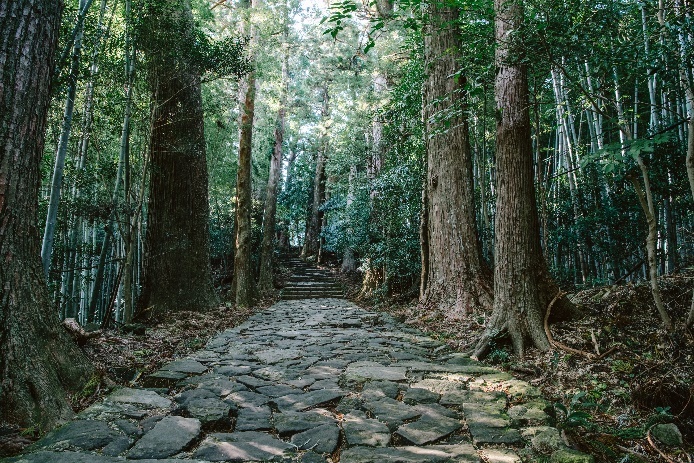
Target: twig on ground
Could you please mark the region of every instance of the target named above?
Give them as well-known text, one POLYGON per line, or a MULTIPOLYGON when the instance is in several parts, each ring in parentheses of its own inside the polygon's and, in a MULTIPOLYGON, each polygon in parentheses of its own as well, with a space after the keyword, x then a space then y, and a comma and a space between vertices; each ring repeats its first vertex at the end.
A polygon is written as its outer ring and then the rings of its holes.
MULTIPOLYGON (((616 349, 618 346, 614 346, 602 354, 597 355, 592 353, 569 347, 554 339, 549 328, 548 322, 552 308, 556 302, 558 300, 566 294, 560 290, 558 292, 548 305, 544 320, 544 329, 547 337, 551 345, 567 352, 583 356, 589 359, 595 360, 599 360, 605 357, 616 349)), ((596 344, 596 350, 599 351, 596 344)))
POLYGON ((592 328, 591 331, 591 338, 594 345, 594 348, 596 352, 596 355, 600 356, 601 355, 598 341, 594 330, 592 328))

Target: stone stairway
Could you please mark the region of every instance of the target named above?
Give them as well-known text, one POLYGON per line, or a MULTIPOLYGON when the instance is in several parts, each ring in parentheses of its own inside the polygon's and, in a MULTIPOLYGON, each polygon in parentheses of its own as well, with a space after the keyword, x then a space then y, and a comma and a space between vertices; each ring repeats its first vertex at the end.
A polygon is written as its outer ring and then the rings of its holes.
POLYGON ((286 286, 281 292, 281 300, 290 300, 324 298, 343 298, 344 294, 341 286, 328 270, 320 269, 313 266, 299 258, 293 257, 283 259, 283 264, 293 270, 293 274, 289 278, 286 286))

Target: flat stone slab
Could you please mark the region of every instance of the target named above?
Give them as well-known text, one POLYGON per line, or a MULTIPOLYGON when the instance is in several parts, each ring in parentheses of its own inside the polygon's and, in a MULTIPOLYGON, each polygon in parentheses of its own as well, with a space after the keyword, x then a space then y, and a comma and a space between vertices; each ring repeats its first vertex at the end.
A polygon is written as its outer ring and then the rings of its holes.
POLYGON ((517 444, 522 442, 522 437, 517 429, 509 428, 503 428, 480 426, 469 426, 469 430, 473 438, 473 442, 475 445, 486 444, 517 444))
POLYGON ((442 416, 437 417, 424 417, 412 423, 403 425, 398 428, 396 433, 414 445, 424 445, 435 442, 448 436, 462 427, 461 421, 455 419, 442 416))
POLYGON ((300 411, 319 406, 336 400, 347 394, 347 391, 322 389, 301 394, 294 394, 280 397, 272 400, 281 411, 300 411))
POLYGON ((466 389, 466 384, 463 382, 455 380, 433 379, 425 379, 411 385, 411 387, 425 389, 435 393, 444 395, 447 393, 457 391, 462 391, 466 389))
POLYGON ((341 454, 341 461, 352 463, 372 463, 376 462, 401 463, 476 463, 480 462, 477 452, 471 445, 464 444, 456 445, 435 445, 423 447, 408 446, 404 447, 389 447, 385 448, 356 446, 344 450, 341 454))
POLYGON ((190 374, 201 374, 205 372, 208 368, 204 365, 196 360, 190 359, 179 359, 181 360, 176 360, 165 365, 160 370, 166 370, 183 373, 190 374))
POLYGON ((120 388, 105 398, 105 401, 109 402, 131 404, 146 408, 169 408, 173 404, 171 400, 158 394, 157 392, 142 389, 124 388, 120 388))
POLYGON ((388 366, 375 362, 368 362, 354 362, 347 367, 341 378, 342 382, 351 383, 349 382, 361 383, 372 380, 405 381, 407 369, 403 367, 396 367, 388 366))
POLYGON ((463 403, 472 403, 476 402, 481 403, 491 403, 498 402, 501 408, 506 408, 507 397, 504 392, 488 392, 464 390, 451 390, 443 393, 439 402, 439 403, 443 405, 462 406, 463 403))
POLYGON ((395 382, 389 381, 370 381, 365 383, 362 389, 362 395, 366 395, 369 394, 374 397, 388 397, 395 400, 403 386, 395 382))
POLYGON ((235 403, 238 407, 245 408, 252 408, 260 406, 267 404, 271 399, 267 396, 250 391, 238 391, 240 392, 235 392, 227 396, 225 400, 230 400, 235 403))
POLYGON ((218 395, 211 391, 207 389, 201 388, 196 389, 187 390, 180 393, 174 396, 174 401, 178 403, 182 406, 184 406, 192 400, 199 399, 213 399, 218 398, 218 395))
POLYGON ((306 353, 304 350, 298 349, 268 349, 256 353, 256 357, 262 362, 266 364, 274 364, 285 360, 296 359, 303 357, 306 353))
POLYGON ((190 374, 167 370, 158 370, 151 374, 146 376, 142 382, 143 387, 158 387, 169 388, 174 386, 179 382, 187 378, 190 374))
POLYGON ((325 453, 332 454, 337 448, 339 441, 340 429, 334 424, 325 424, 306 431, 292 435, 291 442, 298 448, 304 450, 312 450, 318 453, 325 453))
POLYGON ((43 451, 38 452, 2 460, 7 463, 121 463, 123 460, 111 457, 95 455, 86 453, 71 452, 67 451, 63 452, 43 451))
POLYGON ((389 444, 391 438, 390 431, 386 425, 380 421, 375 419, 369 419, 364 413, 355 411, 345 416, 342 425, 347 443, 352 446, 359 445, 377 447, 384 447, 389 444))
POLYGON ((306 412, 302 413, 294 412, 286 412, 282 413, 276 413, 273 415, 274 427, 280 435, 291 434, 303 431, 317 427, 321 425, 334 423, 333 419, 327 416, 313 412, 306 412))
POLYGON ((218 461, 233 462, 266 461, 276 457, 280 457, 287 452, 295 448, 291 445, 265 433, 247 431, 249 432, 221 433, 210 434, 194 453, 194 458, 214 462, 218 461))
POLYGON ((127 455, 128 459, 163 459, 174 455, 185 449, 199 437, 201 430, 201 423, 197 419, 174 416, 167 416, 161 420, 134 445, 127 455))
POLYGON ((405 421, 414 419, 422 415, 417 409, 402 402, 388 398, 383 398, 378 400, 365 403, 365 408, 371 412, 376 419, 388 424, 394 430, 397 425, 405 421))
POLYGON ((239 409, 235 428, 236 431, 252 431, 269 430, 273 427, 271 421, 272 413, 269 406, 259 406, 259 407, 239 409))
POLYGON ((48 434, 31 446, 32 449, 54 449, 63 450, 71 448, 75 448, 85 450, 93 450, 105 447, 122 434, 109 428, 108 424, 104 421, 88 420, 80 420, 70 422, 48 434))
POLYGON ((434 403, 438 402, 440 398, 440 394, 431 391, 427 389, 421 388, 409 388, 404 394, 403 398, 403 402, 411 405, 420 404, 434 403))
MULTIPOLYGON (((232 405, 216 398, 196 398, 187 402, 183 408, 188 416, 199 420, 203 427, 211 427, 223 425, 230 422, 230 417, 232 410, 232 405)), ((234 411, 237 410, 233 407, 234 411)))

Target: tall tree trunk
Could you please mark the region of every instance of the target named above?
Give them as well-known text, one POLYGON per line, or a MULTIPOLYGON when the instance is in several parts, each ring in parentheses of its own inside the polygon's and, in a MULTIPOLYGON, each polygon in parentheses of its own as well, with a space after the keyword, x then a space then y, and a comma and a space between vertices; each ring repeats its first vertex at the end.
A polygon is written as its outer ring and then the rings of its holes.
POLYGON ((432 307, 450 316, 457 316, 476 310, 486 310, 492 307, 492 276, 482 257, 476 226, 471 150, 462 94, 466 79, 459 75, 461 39, 457 23, 459 12, 457 8, 435 1, 428 8, 428 22, 425 37, 425 62, 427 77, 424 87, 424 110, 427 162, 424 222, 427 224, 426 237, 422 236, 423 266, 420 300, 421 307, 432 307), (443 115, 451 112, 457 114, 447 120, 443 115))
POLYGON ((527 70, 519 32, 524 16, 522 0, 495 0, 495 35, 497 46, 495 57, 497 69, 495 87, 497 123, 496 150, 497 194, 495 228, 494 307, 487 329, 478 344, 475 355, 481 357, 487 353, 490 341, 503 332, 508 332, 515 352, 522 357, 529 343, 542 350, 550 349, 550 344, 544 331, 544 318, 549 301, 557 294, 558 288, 549 275, 540 244, 539 222, 535 194, 527 70))
MULTIPOLYGON (((273 286, 273 259, 275 232, 277 197, 277 188, 281 172, 282 156, 282 147, 284 138, 286 109, 288 88, 288 48, 285 47, 285 52, 282 67, 282 91, 274 135, 274 143, 267 184, 265 206, 263 217, 263 231, 258 288, 260 292, 266 292, 271 290, 273 286)), ((285 43, 287 39, 287 31, 285 25, 285 43)))
POLYGON ((0 60, 3 64, 0 85, 0 253, 2 260, 0 267, 0 404, 0 420, 26 427, 38 425, 40 429, 47 429, 72 416, 73 412, 66 398, 68 392, 75 392, 90 379, 93 369, 86 358, 58 324, 56 315, 50 305, 40 254, 40 236, 36 225, 40 177, 40 161, 44 146, 44 136, 54 68, 54 56, 63 3, 47 0, 17 0, 0 3, 0 60))
POLYGON ((189 0, 152 1, 149 5, 148 18, 156 23, 143 27, 150 35, 146 40, 150 61, 149 75, 152 94, 152 125, 150 137, 150 154, 151 176, 147 225, 145 270, 142 302, 143 308, 153 308, 153 314, 181 310, 206 310, 218 302, 212 283, 208 231, 209 212, 207 166, 206 161, 200 73, 190 56, 192 52, 194 22, 189 0))
POLYGON ((647 256, 648 262, 648 275, 655 304, 663 323, 664 328, 671 332, 673 328, 672 322, 668 314, 663 302, 657 279, 657 234, 658 236, 656 213, 651 191, 647 168, 641 156, 637 154, 637 162, 641 170, 644 181, 644 186, 643 191, 639 182, 635 176, 628 177, 634 187, 640 204, 645 214, 648 226, 648 233, 646 241, 647 256))
MULTIPOLYGON (((353 229, 351 227, 347 229, 348 237, 347 242, 345 246, 341 268, 341 271, 347 273, 356 271, 356 261, 352 247, 351 248, 350 238, 353 233, 353 229)), ((346 210, 349 218, 351 210, 355 197, 355 187, 357 171, 356 165, 352 165, 350 168, 349 179, 349 188, 346 200, 346 210)))
MULTIPOLYGON (((311 256, 317 256, 320 248, 320 237, 324 212, 320 209, 325 199, 325 183, 326 179, 325 172, 327 149, 327 133, 323 133, 321 143, 317 150, 311 210, 308 223, 306 236, 302 252, 302 256, 306 257, 311 256)), ((326 82, 323 89, 323 100, 321 117, 325 121, 329 116, 329 92, 328 85, 326 82)))
MULTIPOLYGON (((242 106, 240 113, 239 155, 236 190, 236 233, 234 263, 233 287, 237 307, 249 307, 252 303, 254 288, 251 261, 251 222, 252 190, 251 179, 252 157, 252 139, 254 120, 256 85, 256 78, 255 69, 251 71, 239 84, 239 102, 242 106)), ((256 1, 247 1, 245 7, 247 16, 243 24, 253 40, 255 31, 250 22, 250 12, 256 1)))
MULTIPOLYGON (((83 22, 79 21, 77 28, 77 33, 75 38, 69 77, 68 91, 65 103, 61 132, 56 153, 51 185, 51 191, 41 250, 41 257, 47 281, 49 276, 58 209, 61 193, 65 160, 72 126, 73 113, 76 94, 82 45, 83 29, 83 22)), ((80 0, 80 10, 84 9, 86 1, 80 0)))

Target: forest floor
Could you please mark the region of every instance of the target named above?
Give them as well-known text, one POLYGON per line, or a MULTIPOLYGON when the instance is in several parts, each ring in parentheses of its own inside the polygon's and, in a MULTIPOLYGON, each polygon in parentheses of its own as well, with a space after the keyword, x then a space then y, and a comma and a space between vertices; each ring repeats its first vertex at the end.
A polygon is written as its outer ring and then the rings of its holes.
MULTIPOLYGON (((531 350, 524 359, 516 358, 502 339, 485 360, 540 388, 547 399, 555 403, 558 424, 575 447, 595 455, 599 461, 610 462, 644 461, 653 462, 694 462, 694 333, 683 328, 691 303, 694 273, 665 276, 659 282, 668 311, 678 326, 675 333, 669 335, 661 328, 648 283, 599 287, 577 291, 568 296, 583 310, 584 316, 579 319, 552 324, 550 328, 556 341, 578 350, 593 354, 609 352, 601 360, 561 350, 546 352, 531 350), (675 423, 683 435, 685 443, 681 446, 668 447, 656 441, 649 431, 657 423, 675 423)), ((484 315, 474 314, 463 319, 451 319, 430 311, 424 316, 412 299, 392 297, 385 301, 361 300, 361 305, 376 310, 385 311, 441 340, 460 352, 470 352, 483 330, 486 319, 484 315)), ((359 291, 358 278, 342 278, 355 298, 359 291)))

